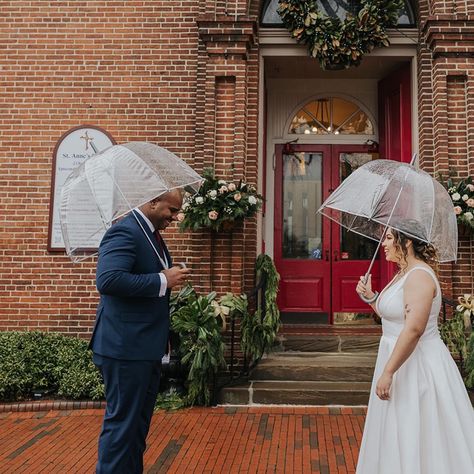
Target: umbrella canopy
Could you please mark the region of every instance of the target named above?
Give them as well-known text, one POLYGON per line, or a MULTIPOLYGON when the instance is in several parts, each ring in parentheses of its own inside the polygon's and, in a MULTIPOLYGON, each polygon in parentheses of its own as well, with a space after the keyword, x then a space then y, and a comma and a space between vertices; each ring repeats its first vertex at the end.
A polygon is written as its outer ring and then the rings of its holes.
POLYGON ((382 238, 388 226, 409 236, 433 245, 437 251, 439 262, 456 261, 457 249, 457 223, 452 200, 444 187, 427 173, 408 164, 381 159, 367 163, 356 170, 331 194, 318 211, 349 230, 378 241, 382 238))
POLYGON ((61 192, 60 213, 61 228, 67 254, 76 262, 97 253, 96 250, 104 234, 113 222, 133 209, 167 192, 177 188, 183 188, 192 193, 197 191, 203 179, 182 160, 164 148, 147 142, 132 142, 113 146, 87 159, 69 175, 65 182, 61 192))

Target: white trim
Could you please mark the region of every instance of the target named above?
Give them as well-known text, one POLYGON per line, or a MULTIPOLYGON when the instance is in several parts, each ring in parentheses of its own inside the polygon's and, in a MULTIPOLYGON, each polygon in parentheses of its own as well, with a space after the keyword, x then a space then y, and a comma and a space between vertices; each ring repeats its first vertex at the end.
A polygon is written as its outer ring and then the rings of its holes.
MULTIPOLYGON (((260 47, 268 45, 281 45, 298 46, 302 51, 300 55, 307 55, 306 47, 303 45, 298 45, 294 39, 290 35, 287 29, 283 28, 269 28, 261 27, 259 31, 259 43, 260 47)), ((417 45, 418 41, 418 28, 406 28, 396 30, 392 29, 388 30, 388 34, 391 45, 389 48, 379 48, 373 51, 369 54, 375 54, 380 50, 386 51, 387 50, 394 46, 403 45, 417 45)), ((389 54, 381 54, 385 56, 389 54)))

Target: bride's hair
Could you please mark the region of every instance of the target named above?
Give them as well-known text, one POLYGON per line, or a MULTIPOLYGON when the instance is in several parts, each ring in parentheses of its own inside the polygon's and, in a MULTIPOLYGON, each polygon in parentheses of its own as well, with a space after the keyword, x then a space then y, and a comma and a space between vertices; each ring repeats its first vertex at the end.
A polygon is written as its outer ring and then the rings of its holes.
POLYGON ((438 257, 436 249, 433 245, 412 237, 410 237, 401 232, 394 229, 390 229, 394 237, 394 245, 397 250, 405 261, 408 255, 407 242, 411 241, 415 256, 417 259, 421 260, 429 265, 437 272, 438 268, 438 257))

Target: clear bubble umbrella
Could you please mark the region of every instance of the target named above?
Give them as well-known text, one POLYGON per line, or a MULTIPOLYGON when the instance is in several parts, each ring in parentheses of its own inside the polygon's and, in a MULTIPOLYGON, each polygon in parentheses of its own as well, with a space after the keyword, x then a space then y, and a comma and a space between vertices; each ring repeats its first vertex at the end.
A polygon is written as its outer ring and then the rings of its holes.
POLYGON ((380 159, 365 164, 352 173, 325 201, 317 211, 351 231, 379 242, 365 278, 369 275, 385 232, 389 227, 419 240, 433 245, 437 251, 439 263, 456 260, 457 253, 458 233, 456 217, 452 200, 448 193, 442 185, 427 173, 409 164, 380 159))
POLYGON ((191 193, 195 193, 204 179, 181 159, 167 150, 155 144, 144 142, 131 142, 113 146, 87 159, 68 176, 62 188, 60 206, 60 218, 62 235, 67 253, 75 263, 97 253, 97 248, 105 232, 115 221, 135 208, 173 189, 182 188, 191 193))

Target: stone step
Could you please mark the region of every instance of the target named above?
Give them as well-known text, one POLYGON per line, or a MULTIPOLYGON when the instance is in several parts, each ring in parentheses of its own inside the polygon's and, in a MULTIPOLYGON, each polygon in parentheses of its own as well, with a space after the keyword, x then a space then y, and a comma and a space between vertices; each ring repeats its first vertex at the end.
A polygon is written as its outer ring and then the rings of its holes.
POLYGON ((304 335, 280 334, 280 346, 282 350, 287 351, 312 352, 377 352, 381 335, 304 335))
POLYGON ((345 381, 368 382, 372 380, 376 357, 376 353, 333 353, 311 352, 281 352, 272 354, 261 360, 250 376, 252 381, 270 380, 293 381, 345 381))
POLYGON ((241 405, 264 404, 295 405, 367 405, 369 397, 371 382, 321 382, 265 381, 256 381, 241 385, 222 389, 219 398, 219 403, 224 404, 241 405))

